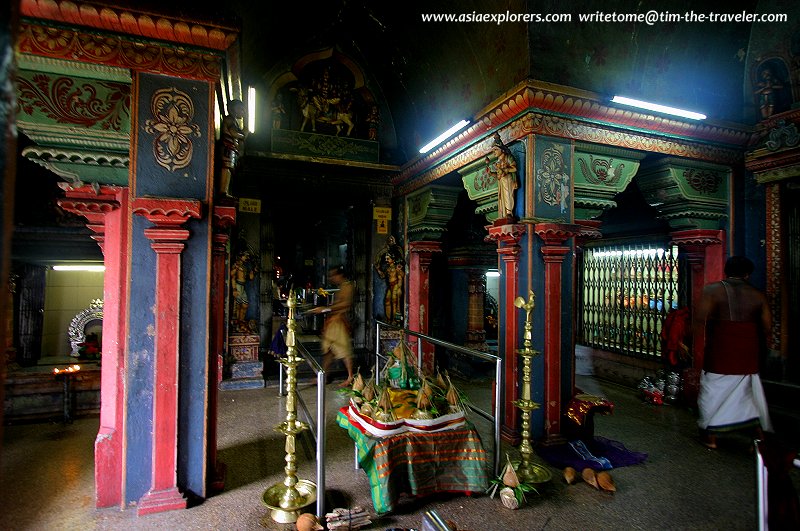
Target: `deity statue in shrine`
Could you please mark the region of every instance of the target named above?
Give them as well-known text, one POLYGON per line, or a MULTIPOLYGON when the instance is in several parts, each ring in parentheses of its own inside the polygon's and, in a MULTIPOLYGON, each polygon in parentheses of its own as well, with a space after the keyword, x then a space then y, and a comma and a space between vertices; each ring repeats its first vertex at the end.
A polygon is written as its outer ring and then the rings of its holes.
MULTIPOLYGON (((403 319, 403 293, 405 274, 405 265, 402 248, 396 242, 394 236, 389 236, 386 244, 377 255, 374 265, 375 270, 378 276, 385 284, 385 294, 383 298, 383 309, 386 320, 390 323, 401 323, 403 319)), ((379 296, 377 290, 375 296, 379 296)))
POLYGON ((250 289, 255 280, 258 269, 252 256, 248 251, 242 251, 238 255, 230 270, 231 288, 232 291, 231 296, 232 305, 230 317, 231 327, 231 331, 236 332, 253 332, 254 324, 249 322, 248 317, 248 310, 250 306, 251 295, 252 289, 250 289))
POLYGON ((276 95, 271 108, 272 116, 272 129, 280 129, 282 124, 282 120, 286 112, 283 101, 283 95, 280 93, 276 94, 276 95))
POLYGON ((230 100, 228 107, 229 113, 224 118, 221 125, 220 141, 221 151, 221 165, 219 179, 219 192, 226 197, 230 197, 229 190, 231 178, 234 173, 243 150, 247 135, 247 131, 242 123, 246 115, 246 106, 241 100, 230 100))
POLYGON ((780 90, 784 87, 774 76, 771 68, 765 66, 760 73, 760 80, 757 85, 755 92, 758 97, 759 106, 761 117, 765 119, 770 117, 774 113, 776 105, 776 101, 780 90))
POLYGON ((317 123, 328 124, 334 127, 337 136, 344 130, 345 136, 350 136, 355 125, 354 119, 353 96, 350 85, 342 81, 337 81, 331 74, 330 69, 326 68, 322 72, 321 76, 307 83, 288 89, 297 94, 297 105, 303 117, 300 131, 305 131, 306 126, 310 125, 312 132, 317 132, 317 123))
POLYGON ((498 215, 496 223, 502 223, 513 222, 514 218, 514 195, 515 191, 518 187, 516 162, 508 147, 502 141, 498 133, 493 135, 492 154, 496 158, 493 165, 489 157, 485 157, 485 161, 487 166, 487 172, 496 179, 498 191, 498 215))
POLYGON ((374 141, 378 140, 378 128, 380 121, 380 117, 379 112, 377 106, 373 105, 369 113, 365 119, 368 125, 368 139, 374 141))

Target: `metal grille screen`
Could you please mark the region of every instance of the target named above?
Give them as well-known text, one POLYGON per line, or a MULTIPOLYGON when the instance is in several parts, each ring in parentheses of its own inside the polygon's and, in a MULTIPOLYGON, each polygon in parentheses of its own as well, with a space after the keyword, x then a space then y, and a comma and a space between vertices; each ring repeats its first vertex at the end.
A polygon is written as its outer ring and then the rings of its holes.
POLYGON ((578 321, 578 342, 585 345, 640 357, 660 357, 660 334, 667 311, 678 307, 678 246, 634 245, 588 248, 584 250, 582 267, 580 273, 580 298, 578 321))

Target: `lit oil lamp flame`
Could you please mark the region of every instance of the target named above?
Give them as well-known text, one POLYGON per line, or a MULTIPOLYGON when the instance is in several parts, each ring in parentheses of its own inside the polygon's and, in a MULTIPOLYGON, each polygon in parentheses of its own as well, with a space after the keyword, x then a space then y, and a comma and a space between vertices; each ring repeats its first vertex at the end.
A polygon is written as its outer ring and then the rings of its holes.
POLYGON ((70 366, 63 369, 56 368, 52 369, 54 374, 75 373, 79 371, 80 371, 80 366, 76 364, 70 366))

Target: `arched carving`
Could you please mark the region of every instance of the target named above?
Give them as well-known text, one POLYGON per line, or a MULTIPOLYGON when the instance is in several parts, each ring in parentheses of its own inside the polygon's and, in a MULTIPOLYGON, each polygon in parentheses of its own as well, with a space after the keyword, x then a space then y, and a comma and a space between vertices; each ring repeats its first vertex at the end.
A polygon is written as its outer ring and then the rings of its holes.
POLYGON ((71 350, 70 356, 78 357, 81 344, 85 342, 87 326, 94 321, 98 321, 102 322, 103 316, 103 299, 93 299, 87 308, 78 313, 72 320, 68 328, 68 334, 71 350))

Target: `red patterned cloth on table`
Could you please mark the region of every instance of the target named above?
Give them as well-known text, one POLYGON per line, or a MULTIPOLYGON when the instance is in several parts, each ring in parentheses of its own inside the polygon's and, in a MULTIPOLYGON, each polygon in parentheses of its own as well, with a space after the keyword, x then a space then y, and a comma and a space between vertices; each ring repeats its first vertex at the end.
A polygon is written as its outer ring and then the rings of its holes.
POLYGON ((374 508, 378 514, 392 511, 400 495, 405 493, 414 496, 423 496, 439 492, 483 492, 488 486, 487 455, 482 445, 479 435, 469 423, 461 428, 432 433, 418 433, 408 432, 381 438, 372 437, 350 422, 347 407, 339 410, 336 421, 347 432, 356 444, 359 464, 368 476, 374 508))

